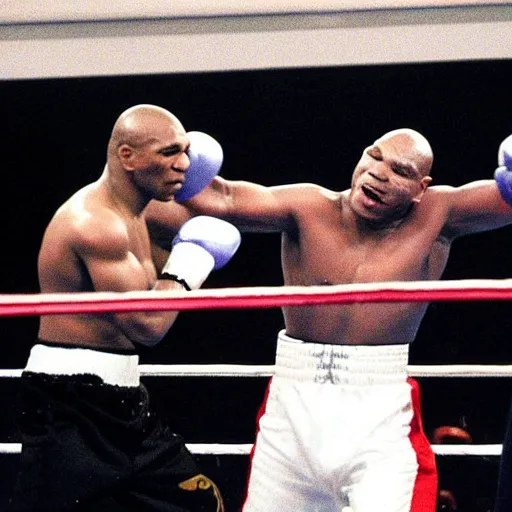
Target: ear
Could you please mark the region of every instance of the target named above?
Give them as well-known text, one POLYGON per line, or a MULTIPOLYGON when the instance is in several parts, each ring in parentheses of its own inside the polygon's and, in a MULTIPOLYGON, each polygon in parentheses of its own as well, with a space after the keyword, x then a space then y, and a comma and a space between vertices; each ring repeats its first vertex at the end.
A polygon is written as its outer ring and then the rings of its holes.
POLYGON ((121 162, 125 170, 129 171, 133 171, 135 168, 136 151, 130 146, 126 144, 122 144, 118 149, 118 155, 121 162))
POLYGON ((419 193, 413 198, 413 202, 418 203, 420 202, 423 196, 429 185, 432 181, 432 178, 429 176, 424 176, 420 181, 420 185, 421 189, 419 193))

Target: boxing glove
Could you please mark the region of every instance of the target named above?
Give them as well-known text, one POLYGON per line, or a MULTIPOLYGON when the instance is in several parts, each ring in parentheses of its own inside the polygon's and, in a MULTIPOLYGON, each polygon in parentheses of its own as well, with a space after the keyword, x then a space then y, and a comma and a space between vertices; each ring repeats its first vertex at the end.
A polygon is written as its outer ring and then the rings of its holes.
POLYGON ((231 258, 239 247, 241 240, 241 235, 237 228, 231 224, 218 218, 206 216, 198 216, 187 221, 180 229, 172 242, 172 250, 162 271, 161 279, 171 279, 180 283, 188 290, 196 289, 201 286, 212 270, 222 268, 231 258))
POLYGON ((207 186, 219 172, 223 162, 223 151, 221 145, 212 137, 204 133, 195 131, 186 133, 191 143, 188 152, 190 164, 185 174, 185 181, 180 190, 176 193, 174 197, 176 201, 181 202, 187 201, 197 194, 207 186))
POLYGON ((503 198, 508 204, 512 206, 512 135, 509 135, 500 145, 498 155, 498 163, 499 167, 495 170, 494 176, 498 187, 503 198))

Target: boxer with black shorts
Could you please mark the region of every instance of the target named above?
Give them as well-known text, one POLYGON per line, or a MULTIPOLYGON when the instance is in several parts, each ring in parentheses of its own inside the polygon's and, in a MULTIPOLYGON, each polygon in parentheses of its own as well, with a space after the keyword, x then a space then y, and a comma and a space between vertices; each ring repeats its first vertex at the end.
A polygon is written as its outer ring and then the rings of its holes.
MULTIPOLYGON (((278 337, 275 374, 271 382, 259 420, 244 512, 329 512, 350 510, 354 512, 434 512, 437 503, 435 457, 422 430, 417 383, 407 377, 408 351, 429 304, 417 303, 362 303, 347 305, 319 305, 283 308, 285 329, 278 337)), ((268 187, 241 181, 231 181, 218 177, 187 205, 189 215, 204 214, 225 218, 247 232, 282 232, 282 264, 285 286, 296 286, 395 281, 439 280, 446 265, 452 242, 459 236, 494 229, 512 223, 512 164, 498 168, 494 180, 485 180, 458 187, 443 186, 429 187, 433 154, 427 138, 412 129, 399 129, 384 134, 365 149, 353 173, 351 188, 340 193, 310 183, 268 187)), ((185 208, 174 204, 151 203, 146 213, 151 237, 160 247, 166 247, 165 233, 174 231, 171 212, 185 208)))
MULTIPOLYGON (((21 379, 22 386, 19 421, 22 442, 21 467, 10 504, 10 511, 95 511, 223 512, 224 508, 220 492, 211 480, 203 475, 181 437, 169 430, 152 410, 147 391, 139 379, 137 346, 153 346, 162 340, 177 317, 176 311, 142 311, 122 313, 51 315, 41 317, 38 339, 32 349, 21 379)), ((217 218, 197 217, 183 224, 172 242, 173 249, 158 275, 151 257, 150 243, 143 211, 150 200, 171 201, 177 197, 190 198, 212 179, 222 163, 222 150, 212 145, 206 134, 187 133, 178 119, 165 109, 150 105, 137 105, 123 112, 114 125, 107 149, 107 163, 100 178, 77 192, 58 209, 45 231, 38 259, 38 275, 42 293, 52 293, 148 290, 168 291, 199 288, 211 271, 226 264, 240 244, 240 234, 234 226, 217 218)))

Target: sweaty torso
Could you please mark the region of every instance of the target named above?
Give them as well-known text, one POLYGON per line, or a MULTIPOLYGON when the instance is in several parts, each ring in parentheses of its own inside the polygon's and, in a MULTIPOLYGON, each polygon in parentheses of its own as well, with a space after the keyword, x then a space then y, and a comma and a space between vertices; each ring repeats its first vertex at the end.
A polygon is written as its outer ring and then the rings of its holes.
MULTIPOLYGON (((444 270, 451 243, 441 235, 447 214, 436 200, 435 194, 427 194, 422 202, 404 220, 397 228, 383 231, 368 231, 355 229, 346 213, 345 193, 328 194, 311 208, 297 213, 296 220, 296 229, 283 233, 283 268, 285 285, 297 285, 306 286, 395 281, 438 280, 444 270)), ((287 333, 291 336, 304 340, 337 344, 402 344, 412 342, 428 305, 424 303, 360 303, 345 305, 308 306, 283 308, 287 333)))
MULTIPOLYGON (((101 291, 122 291, 151 289, 156 280, 156 271, 151 259, 148 233, 144 220, 124 214, 109 203, 108 196, 102 188, 94 184, 78 192, 59 209, 47 227, 40 250, 38 266, 41 293, 70 293, 101 291), (113 244, 103 243, 101 230, 105 230, 106 238, 111 236, 113 244), (122 272, 130 282, 126 289, 117 285, 123 281, 122 272), (109 232, 110 226, 116 231, 113 235, 109 232), (89 264, 94 270, 93 276, 89 270, 89 264)), ((83 314, 49 315, 40 317, 39 339, 62 344, 91 347, 108 350, 133 349, 129 334, 121 329, 113 314, 109 313, 93 314, 83 314)))

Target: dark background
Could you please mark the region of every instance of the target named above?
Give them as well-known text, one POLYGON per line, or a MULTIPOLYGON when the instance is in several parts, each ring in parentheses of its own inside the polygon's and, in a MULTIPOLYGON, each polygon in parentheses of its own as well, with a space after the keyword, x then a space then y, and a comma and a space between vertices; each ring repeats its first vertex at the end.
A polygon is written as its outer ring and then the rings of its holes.
MULTIPOLYGON (((107 141, 114 121, 125 108, 140 103, 153 103, 169 109, 180 118, 187 130, 200 130, 215 136, 226 152, 222 173, 226 178, 250 180, 269 185, 311 181, 336 190, 348 188, 353 169, 364 147, 388 130, 410 126, 428 137, 434 149, 433 184, 457 185, 493 176, 499 143, 512 132, 510 90, 512 60, 424 64, 179 74, 167 75, 11 81, 0 82, 2 105, 1 183, 4 244, 0 256, 0 293, 38 293, 36 260, 42 233, 54 210, 78 188, 98 178, 104 165, 107 141)), ((188 442, 249 443, 254 439, 254 420, 267 380, 254 378, 149 378, 144 379, 156 404, 188 442)), ((279 309, 183 312, 160 346, 141 352, 141 363, 222 363, 273 364, 276 331, 284 325, 279 309)), ((432 303, 411 351, 410 364, 511 364, 510 341, 511 313, 507 302, 432 303)), ((510 380, 501 378, 469 379, 421 378, 425 428, 429 436, 437 426, 448 424, 467 428, 476 443, 501 443, 510 393, 510 380)), ((229 265, 210 277, 205 287, 282 285, 279 235, 244 234, 242 246, 229 265)), ((511 227, 455 241, 444 279, 509 278, 511 227)), ((498 457, 438 457, 442 488, 453 489, 462 511, 491 511, 497 473, 498 457)), ((1 319, 3 338, 0 353, 3 368, 22 368, 37 332, 37 317, 1 319)), ((223 485, 230 511, 239 510, 248 458, 241 456, 201 457, 215 478, 223 485)), ((0 442, 13 442, 17 439, 11 411, 16 387, 16 379, 0 379, 0 399, 4 412, 0 430, 0 442)), ((0 461, 3 472, 3 499, 7 496, 18 457, 5 454, 0 461)))

